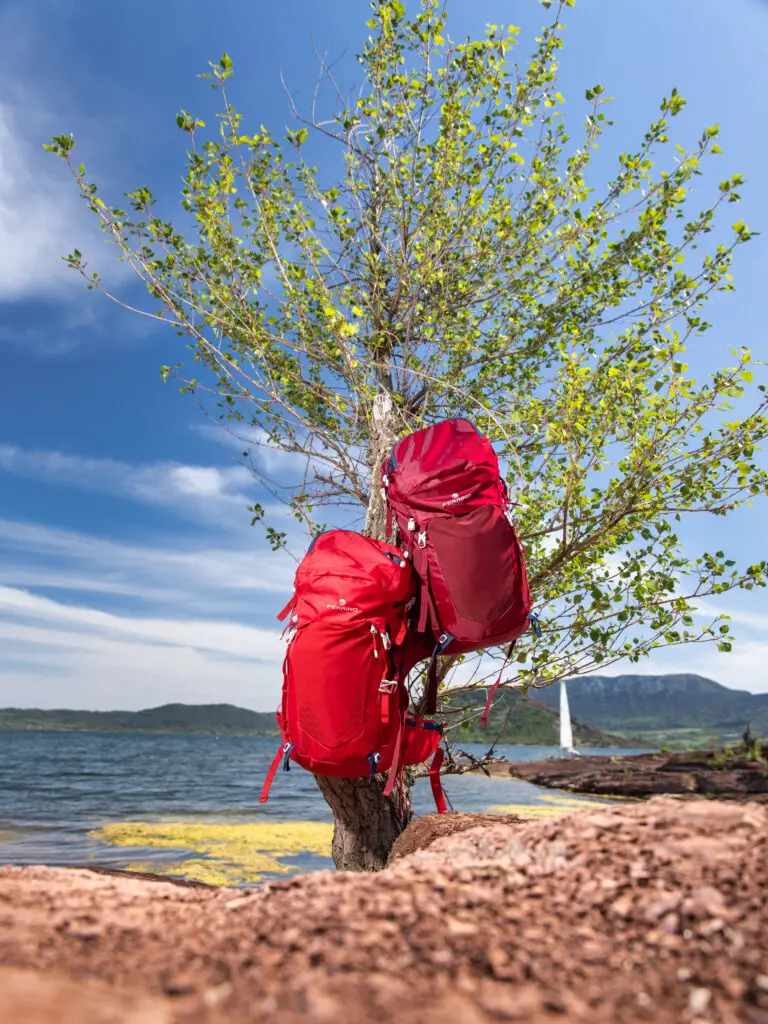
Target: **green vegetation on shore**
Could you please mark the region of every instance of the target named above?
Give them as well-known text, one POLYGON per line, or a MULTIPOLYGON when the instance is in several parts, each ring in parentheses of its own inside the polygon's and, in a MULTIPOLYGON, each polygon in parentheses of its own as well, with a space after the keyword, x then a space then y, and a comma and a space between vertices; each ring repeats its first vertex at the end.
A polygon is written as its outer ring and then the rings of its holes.
MULTIPOLYGON (((0 709, 0 729, 30 730, 131 732, 278 736, 275 714, 256 712, 227 704, 209 705, 170 704, 137 712, 119 711, 105 712, 70 710, 0 709)), ((454 706, 472 708, 473 720, 452 735, 457 742, 491 742, 501 733, 500 742, 515 744, 556 745, 558 741, 559 716, 542 704, 513 691, 503 691, 495 701, 487 729, 480 729, 478 718, 486 697, 485 690, 464 696, 461 703, 457 701, 454 706)), ((579 720, 573 720, 576 743, 592 746, 618 746, 623 742, 579 720)))
POLYGON ((64 731, 146 732, 153 733, 207 733, 241 735, 268 735, 277 736, 279 732, 274 714, 257 712, 227 704, 196 705, 168 704, 159 707, 136 712, 122 711, 47 710, 6 708, 0 710, 0 729, 18 729, 64 731))
MULTIPOLYGON (((486 728, 481 727, 480 718, 486 699, 486 691, 461 694, 461 699, 453 701, 447 715, 448 725, 459 716, 465 720, 459 728, 452 732, 452 738, 459 746, 462 742, 520 744, 551 746, 559 744, 559 714, 531 696, 515 690, 501 690, 495 697, 486 728)), ((610 747, 635 746, 628 739, 607 733, 578 718, 572 718, 575 745, 594 747, 610 747)))

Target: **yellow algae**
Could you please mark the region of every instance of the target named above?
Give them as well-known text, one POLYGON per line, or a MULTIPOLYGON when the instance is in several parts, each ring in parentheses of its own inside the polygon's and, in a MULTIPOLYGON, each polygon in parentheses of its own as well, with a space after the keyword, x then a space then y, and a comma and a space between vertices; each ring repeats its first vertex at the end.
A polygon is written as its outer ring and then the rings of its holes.
POLYGON ((214 860, 189 858, 184 860, 158 862, 152 861, 132 862, 125 865, 125 870, 140 873, 144 873, 171 878, 182 878, 189 881, 196 881, 219 887, 229 887, 255 883, 261 880, 264 874, 274 874, 273 865, 278 862, 280 870, 285 871, 285 866, 265 854, 262 873, 250 870, 256 865, 250 865, 247 872, 239 865, 221 864, 214 860))
POLYGON ((572 798, 546 794, 542 796, 540 804, 521 804, 497 805, 490 808, 491 812, 495 813, 516 814, 522 817, 533 818, 547 818, 606 805, 598 800, 579 800, 572 798))
POLYGON ((216 885, 248 884, 260 881, 266 874, 286 874, 296 870, 296 865, 281 859, 291 854, 308 853, 329 858, 333 827, 329 824, 314 822, 258 822, 235 824, 176 821, 172 822, 125 822, 109 823, 89 835, 113 846, 173 849, 180 849, 203 856, 137 867, 132 870, 147 870, 157 874, 178 875, 216 885))
POLYGON ((571 807, 574 809, 583 809, 597 805, 602 805, 602 800, 598 798, 594 798, 590 795, 580 799, 576 797, 554 794, 541 794, 538 799, 549 804, 555 804, 561 807, 571 807))

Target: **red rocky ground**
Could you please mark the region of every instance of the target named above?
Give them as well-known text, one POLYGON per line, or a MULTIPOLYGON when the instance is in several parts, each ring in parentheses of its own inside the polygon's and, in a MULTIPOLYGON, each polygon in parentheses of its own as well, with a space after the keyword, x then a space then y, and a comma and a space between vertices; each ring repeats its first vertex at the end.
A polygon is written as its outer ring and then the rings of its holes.
POLYGON ((6 868, 0 872, 0 1021, 18 1024, 169 1024, 173 1022, 349 1022, 353 1024, 478 1024, 501 1021, 625 1024, 634 1021, 768 1024, 768 806, 660 798, 645 804, 588 810, 561 818, 517 824, 488 824, 440 837, 421 824, 428 847, 401 858, 380 875, 312 874, 250 892, 187 887, 82 871, 6 868))

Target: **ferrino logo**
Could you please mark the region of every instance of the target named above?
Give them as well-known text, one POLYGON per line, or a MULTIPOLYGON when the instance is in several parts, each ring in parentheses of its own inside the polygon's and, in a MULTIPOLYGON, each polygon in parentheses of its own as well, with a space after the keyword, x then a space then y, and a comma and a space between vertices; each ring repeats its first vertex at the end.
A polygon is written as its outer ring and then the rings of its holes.
POLYGON ((327 604, 326 608, 330 610, 335 610, 354 613, 360 613, 360 609, 356 607, 346 605, 346 600, 340 597, 338 604, 327 604))
POLYGON ((443 507, 460 503, 469 499, 473 495, 474 491, 470 491, 463 495, 459 495, 458 493, 454 493, 450 499, 442 503, 443 507))

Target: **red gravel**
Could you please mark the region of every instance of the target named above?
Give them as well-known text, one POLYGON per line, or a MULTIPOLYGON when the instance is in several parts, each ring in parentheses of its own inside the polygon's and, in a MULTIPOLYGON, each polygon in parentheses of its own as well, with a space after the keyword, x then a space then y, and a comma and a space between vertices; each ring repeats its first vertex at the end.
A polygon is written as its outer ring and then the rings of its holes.
POLYGON ((188 888, 87 872, 37 868, 0 870, 0 963, 17 971, 0 973, 0 1020, 23 1024, 212 1022, 333 1022, 337 1024, 482 1024, 489 1021, 692 1024, 768 1024, 768 806, 660 798, 641 805, 586 810, 561 818, 515 825, 488 825, 439 838, 380 875, 312 874, 250 892, 188 888))

